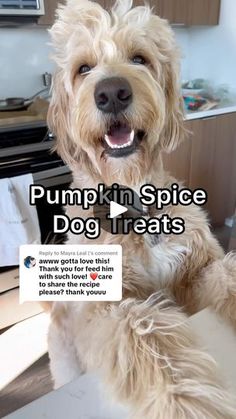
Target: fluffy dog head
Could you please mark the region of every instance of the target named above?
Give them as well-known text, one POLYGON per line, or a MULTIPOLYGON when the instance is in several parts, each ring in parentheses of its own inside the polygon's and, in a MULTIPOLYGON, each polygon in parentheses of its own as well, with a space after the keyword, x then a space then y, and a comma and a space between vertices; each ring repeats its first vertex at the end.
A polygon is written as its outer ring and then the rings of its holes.
POLYGON ((55 58, 58 68, 54 78, 53 95, 49 112, 49 125, 57 137, 57 150, 64 160, 75 170, 81 169, 88 172, 93 178, 110 184, 115 181, 122 184, 134 185, 146 180, 161 149, 170 151, 176 147, 184 132, 183 124, 182 103, 178 79, 178 50, 175 43, 172 31, 167 22, 152 14, 150 8, 146 6, 132 8, 132 0, 118 0, 109 14, 99 4, 86 0, 68 0, 67 5, 59 7, 58 18, 51 31, 53 42, 56 52, 55 58))

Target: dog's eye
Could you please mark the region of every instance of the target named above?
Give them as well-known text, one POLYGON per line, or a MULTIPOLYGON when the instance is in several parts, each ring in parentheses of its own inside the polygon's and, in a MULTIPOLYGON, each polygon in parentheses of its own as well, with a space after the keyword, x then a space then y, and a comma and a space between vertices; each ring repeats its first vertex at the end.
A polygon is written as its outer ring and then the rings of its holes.
POLYGON ((85 74, 89 73, 91 71, 91 67, 88 65, 87 64, 80 66, 80 67, 78 71, 78 73, 82 75, 85 74))
POLYGON ((146 61, 144 57, 140 55, 137 55, 132 58, 132 62, 135 64, 144 65, 146 64, 146 61))

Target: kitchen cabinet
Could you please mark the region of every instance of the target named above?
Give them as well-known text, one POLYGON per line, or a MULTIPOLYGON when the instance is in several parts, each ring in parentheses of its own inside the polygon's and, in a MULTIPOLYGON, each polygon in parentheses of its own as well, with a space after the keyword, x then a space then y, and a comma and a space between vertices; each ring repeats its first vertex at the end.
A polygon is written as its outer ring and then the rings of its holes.
POLYGON ((188 12, 189 8, 188 4, 190 0, 162 0, 158 1, 153 0, 154 3, 157 3, 155 10, 156 13, 161 17, 166 19, 171 23, 173 24, 186 25, 188 24, 188 12))
MULTIPOLYGON (((221 0, 149 0, 148 2, 152 7, 154 12, 163 18, 167 19, 172 24, 183 25, 187 26, 196 25, 217 25, 219 22, 220 8, 221 4, 221 0)), ((144 5, 144 0, 133 0, 134 6, 144 5)), ((108 9, 113 2, 110 0, 106 0, 106 5, 108 9)))
MULTIPOLYGON (((167 19, 172 24, 183 25, 187 26, 196 25, 217 25, 219 22, 220 8, 221 4, 221 0, 149 0, 148 2, 152 7, 154 12, 163 18, 167 19)), ((134 6, 144 5, 144 0, 133 0, 134 6)), ((110 5, 111 1, 107 0, 106 5, 110 5)))
MULTIPOLYGON (((149 2, 155 13, 162 17, 168 19, 173 24, 190 26, 193 25, 216 25, 219 23, 219 19, 221 0, 150 0, 149 2)), ((63 0, 45 0, 45 16, 40 17, 38 21, 39 25, 51 26, 53 24, 55 17, 55 11, 59 3, 63 3, 63 0)), ((110 9, 111 5, 114 4, 114 0, 93 0, 101 4, 105 9, 110 9)), ((144 4, 144 0, 133 0, 134 6, 142 5, 144 4)))
POLYGON ((187 25, 191 26, 192 25, 218 25, 219 23, 220 12, 221 0, 187 0, 188 6, 187 25))
POLYGON ((173 24, 190 26, 193 25, 216 25, 219 23, 219 19, 221 0, 151 0, 155 7, 155 12, 162 17, 167 19, 173 24))
POLYGON ((235 210, 236 204, 236 113, 232 113, 209 118, 186 121, 187 126, 192 132, 190 139, 186 140, 177 150, 168 155, 164 155, 164 167, 179 180, 184 181, 185 185, 192 189, 201 188, 205 189, 208 194, 208 201, 205 208, 209 211, 211 221, 213 225, 219 226, 224 224, 226 218, 232 216, 235 210))
POLYGON ((38 21, 38 24, 41 25, 50 26, 54 23, 55 17, 55 12, 57 7, 59 3, 62 3, 62 1, 59 2, 58 0, 46 0, 45 2, 44 0, 45 10, 45 15, 40 17, 38 21))
POLYGON ((188 137, 175 151, 169 154, 163 154, 164 165, 165 169, 179 181, 184 182, 185 186, 189 186, 190 170, 190 162, 192 143, 192 137, 188 137))

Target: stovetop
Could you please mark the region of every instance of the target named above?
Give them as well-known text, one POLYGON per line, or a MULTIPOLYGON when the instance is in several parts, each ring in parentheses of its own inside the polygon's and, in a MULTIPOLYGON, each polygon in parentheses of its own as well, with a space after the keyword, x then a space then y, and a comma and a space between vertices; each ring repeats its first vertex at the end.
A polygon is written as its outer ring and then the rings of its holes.
POLYGON ((56 152, 52 152, 52 149, 55 143, 55 139, 52 133, 48 129, 46 123, 38 122, 28 124, 21 124, 12 126, 0 127, 0 178, 19 176, 28 173, 36 173, 65 166, 63 162, 56 152))
POLYGON ((3 127, 0 128, 0 149, 9 148, 13 147, 26 145, 49 141, 54 139, 53 135, 48 131, 46 124, 38 123, 39 124, 23 125, 18 125, 3 127))

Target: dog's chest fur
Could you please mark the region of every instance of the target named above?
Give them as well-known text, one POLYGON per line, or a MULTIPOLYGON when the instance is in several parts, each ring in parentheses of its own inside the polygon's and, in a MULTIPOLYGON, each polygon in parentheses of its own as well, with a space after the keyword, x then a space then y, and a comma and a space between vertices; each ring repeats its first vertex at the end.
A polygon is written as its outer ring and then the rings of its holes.
MULTIPOLYGON (((185 231, 182 235, 166 234, 155 235, 145 234, 141 236, 134 233, 126 235, 112 235, 102 230, 99 238, 92 241, 81 235, 75 235, 71 233, 68 236, 68 244, 118 244, 122 245, 123 255, 123 285, 129 289, 129 284, 132 283, 132 289, 147 288, 147 294, 166 288, 172 287, 172 283, 182 279, 187 271, 191 274, 190 269, 190 265, 195 270, 195 258, 198 262, 197 265, 205 265, 207 256, 209 244, 206 239, 209 235, 209 229, 206 220, 206 215, 200 208, 193 205, 187 207, 179 206, 168 206, 165 213, 171 218, 180 217, 185 220, 185 231)), ((65 209, 67 214, 70 219, 77 217, 85 218, 93 216, 92 211, 84 211, 80 208, 76 206, 70 206, 65 209)), ((150 215, 158 217, 161 215, 156 212, 150 215)), ((222 253, 218 248, 219 254, 222 253)))
MULTIPOLYGON (((118 235, 112 237, 109 233, 102 232, 101 237, 97 240, 92 241, 95 244, 121 244, 123 252, 123 281, 125 286, 127 282, 132 282, 137 288, 142 287, 147 287, 152 293, 161 289, 170 286, 172 281, 176 278, 177 272, 181 270, 181 266, 185 263, 186 258, 189 253, 187 246, 178 242, 163 234, 157 236, 146 234, 142 236, 135 237, 132 234, 132 239, 127 236, 118 235)), ((67 244, 91 244, 91 241, 81 236, 69 234, 67 244)))

